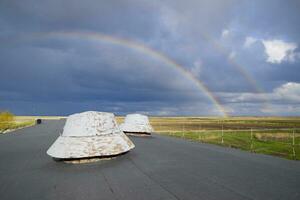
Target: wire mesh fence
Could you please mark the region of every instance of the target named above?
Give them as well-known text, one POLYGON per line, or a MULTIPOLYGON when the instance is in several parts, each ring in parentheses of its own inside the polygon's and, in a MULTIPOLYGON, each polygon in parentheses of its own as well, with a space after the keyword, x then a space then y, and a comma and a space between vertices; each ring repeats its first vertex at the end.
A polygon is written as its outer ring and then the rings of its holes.
POLYGON ((219 129, 215 130, 211 129, 206 130, 201 128, 201 125, 189 124, 190 123, 179 124, 173 125, 171 130, 164 126, 164 124, 159 124, 159 123, 155 125, 156 131, 161 134, 197 141, 235 148, 236 148, 253 152, 274 155, 291 159, 300 160, 300 128, 282 128, 268 129, 264 128, 256 129, 251 128, 245 129, 224 129, 224 126, 221 124, 217 126, 221 128, 219 129))

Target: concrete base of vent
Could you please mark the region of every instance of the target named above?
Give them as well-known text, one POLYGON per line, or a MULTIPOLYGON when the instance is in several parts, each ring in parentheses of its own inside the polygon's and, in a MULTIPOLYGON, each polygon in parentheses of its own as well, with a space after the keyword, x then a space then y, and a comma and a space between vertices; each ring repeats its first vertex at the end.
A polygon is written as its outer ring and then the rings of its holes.
POLYGON ((135 136, 143 137, 147 137, 151 136, 151 133, 141 132, 129 132, 123 131, 126 135, 135 136))
POLYGON ((52 159, 58 162, 62 162, 70 164, 79 164, 92 163, 97 162, 110 160, 115 159, 120 156, 124 155, 125 154, 129 152, 125 152, 120 154, 115 155, 105 156, 90 157, 80 158, 76 158, 62 159, 54 158, 52 159))

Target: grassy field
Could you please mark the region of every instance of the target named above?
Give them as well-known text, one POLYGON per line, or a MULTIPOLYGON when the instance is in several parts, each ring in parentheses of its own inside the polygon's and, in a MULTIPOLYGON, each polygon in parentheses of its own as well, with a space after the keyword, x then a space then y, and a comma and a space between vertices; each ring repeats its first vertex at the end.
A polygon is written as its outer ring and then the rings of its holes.
POLYGON ((23 120, 19 120, 15 118, 11 119, 13 120, 6 121, 2 120, 0 122, 0 134, 2 133, 9 132, 7 131, 18 129, 24 127, 35 125, 35 120, 31 119, 23 120))
POLYGON ((24 127, 31 126, 35 124, 35 121, 29 120, 31 121, 26 121, 20 122, 16 121, 10 122, 0 122, 0 134, 10 130, 18 129, 24 127))
POLYGON ((66 118, 66 116, 15 116, 15 119, 19 121, 34 120, 38 119, 51 120, 57 120, 66 118))
POLYGON ((65 118, 67 117, 59 116, 13 116, 12 119, 6 120, 0 118, 0 133, 4 133, 10 130, 12 130, 29 126, 35 125, 36 121, 36 119, 49 120, 56 120, 65 118))
MULTIPOLYGON (((150 121, 152 125, 157 133, 186 139, 240 149, 257 153, 269 154, 286 158, 300 160, 300 117, 233 117, 227 118, 205 117, 151 117, 150 121)), ((122 122, 123 118, 118 116, 118 122, 122 122)))

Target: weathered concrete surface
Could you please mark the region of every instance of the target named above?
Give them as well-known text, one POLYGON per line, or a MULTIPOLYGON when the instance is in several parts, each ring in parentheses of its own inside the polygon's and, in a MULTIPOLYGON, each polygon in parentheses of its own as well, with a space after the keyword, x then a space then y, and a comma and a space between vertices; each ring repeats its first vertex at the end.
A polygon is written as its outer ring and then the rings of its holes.
POLYGON ((115 159, 98 163, 80 164, 78 165, 54 162, 46 153, 47 148, 52 144, 63 127, 65 121, 46 121, 43 124, 0 136, 0 200, 27 199, 51 199, 55 200, 66 199, 105 199, 139 200, 148 199, 231 199, 300 199, 300 162, 286 160, 269 156, 252 154, 232 149, 223 148, 211 145, 195 143, 174 138, 159 136, 154 134, 153 137, 130 137, 137 147, 125 155, 115 159))
POLYGON ((124 123, 123 122, 120 126, 120 129, 126 133, 141 134, 150 134, 154 131, 152 126, 151 125, 147 116, 139 114, 129 114, 125 116, 124 123))
POLYGON ((70 115, 67 119, 63 129, 63 132, 51 146, 47 151, 47 154, 55 158, 60 158, 64 159, 69 158, 83 158, 101 156, 109 156, 118 155, 129 151, 134 148, 134 144, 130 140, 119 128, 116 121, 113 113, 90 111, 85 111, 87 112, 78 113, 70 115))

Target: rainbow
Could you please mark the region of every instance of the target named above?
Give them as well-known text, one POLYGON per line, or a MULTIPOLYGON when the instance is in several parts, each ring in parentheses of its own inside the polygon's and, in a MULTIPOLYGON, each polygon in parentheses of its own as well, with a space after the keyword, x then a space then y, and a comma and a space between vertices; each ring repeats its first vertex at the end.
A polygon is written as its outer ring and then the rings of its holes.
POLYGON ((145 55, 150 56, 160 61, 161 61, 169 66, 176 68, 179 72, 189 79, 194 82, 194 83, 211 101, 216 107, 219 111, 225 118, 229 116, 224 108, 218 99, 204 84, 204 83, 197 78, 189 71, 184 67, 162 53, 149 47, 137 42, 126 39, 116 37, 96 32, 48 32, 50 33, 37 34, 40 36, 63 36, 80 38, 84 39, 88 39, 97 40, 110 43, 110 44, 122 46, 139 52, 145 55))
MULTIPOLYGON (((229 64, 237 70, 245 79, 257 93, 261 94, 263 98, 264 102, 263 104, 265 108, 268 108, 270 105, 264 90, 259 86, 257 82, 250 74, 243 65, 239 64, 236 60, 232 58, 228 58, 228 60, 229 64)), ((205 40, 209 42, 213 45, 214 49, 222 55, 228 57, 228 54, 223 46, 219 45, 221 44, 219 43, 208 34, 207 34, 204 32, 200 32, 200 33, 205 40)))

